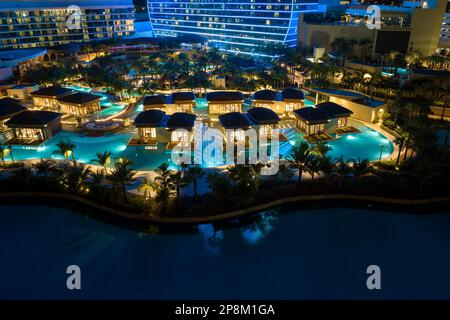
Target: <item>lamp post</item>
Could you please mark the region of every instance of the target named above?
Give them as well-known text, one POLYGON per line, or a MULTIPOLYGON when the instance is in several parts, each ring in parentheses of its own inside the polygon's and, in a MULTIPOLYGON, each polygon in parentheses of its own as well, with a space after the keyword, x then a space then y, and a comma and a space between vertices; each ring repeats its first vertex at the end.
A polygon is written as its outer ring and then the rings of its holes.
POLYGON ((380 145, 380 152, 378 164, 379 163, 380 165, 381 161, 382 153, 385 146, 384 145, 380 145))

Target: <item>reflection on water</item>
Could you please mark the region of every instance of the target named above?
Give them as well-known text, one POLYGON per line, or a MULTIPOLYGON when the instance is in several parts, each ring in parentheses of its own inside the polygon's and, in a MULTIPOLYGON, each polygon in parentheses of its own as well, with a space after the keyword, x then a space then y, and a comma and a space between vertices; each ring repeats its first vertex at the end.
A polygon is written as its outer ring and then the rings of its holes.
POLYGON ((218 254, 220 251, 221 243, 223 242, 224 238, 224 232, 221 230, 216 230, 216 227, 212 224, 203 224, 198 226, 198 231, 204 240, 204 247, 207 251, 211 253, 218 254))
POLYGON ((272 231, 274 226, 278 219, 279 209, 273 209, 268 211, 260 213, 256 218, 256 221, 249 225, 250 226, 242 228, 242 237, 248 244, 252 245, 256 245, 262 240, 272 231))

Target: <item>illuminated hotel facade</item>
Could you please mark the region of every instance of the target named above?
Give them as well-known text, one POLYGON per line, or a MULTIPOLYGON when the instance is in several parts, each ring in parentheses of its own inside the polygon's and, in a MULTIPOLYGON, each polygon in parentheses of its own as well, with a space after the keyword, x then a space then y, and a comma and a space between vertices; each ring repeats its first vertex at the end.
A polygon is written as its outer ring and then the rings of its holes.
POLYGON ((14 1, 0 1, 0 49, 11 49, 41 47, 47 47, 74 42, 80 42, 132 35, 134 31, 134 8, 132 0, 68 0, 58 1, 46 0, 42 1, 34 0, 18 0, 14 1), (68 27, 67 19, 76 13, 79 23, 75 28, 68 27), (81 10, 77 11, 69 6, 77 6, 81 10))
POLYGON ((148 0, 149 17, 156 36, 177 36, 189 34, 197 34, 205 36, 208 40, 210 45, 226 51, 248 53, 258 52, 260 47, 269 43, 284 44, 290 47, 297 45, 297 38, 299 14, 317 11, 318 5, 317 0, 230 0, 226 1, 212 0, 148 0))

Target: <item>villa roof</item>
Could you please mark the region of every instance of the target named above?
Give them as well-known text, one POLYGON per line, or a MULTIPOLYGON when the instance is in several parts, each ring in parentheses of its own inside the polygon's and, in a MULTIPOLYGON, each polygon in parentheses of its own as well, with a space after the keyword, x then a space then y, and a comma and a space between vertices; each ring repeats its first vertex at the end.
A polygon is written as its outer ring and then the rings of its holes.
POLYGON ((50 87, 45 87, 38 90, 30 93, 31 96, 35 96, 52 97, 60 97, 72 93, 73 91, 72 89, 57 87, 52 86, 50 87))
POLYGON ((277 92, 269 89, 265 90, 263 90, 255 92, 254 95, 254 100, 274 101, 275 101, 277 97, 277 92))
POLYGON ((333 102, 324 102, 314 106, 317 108, 334 117, 338 117, 349 116, 354 113, 352 111, 340 105, 333 102))
POLYGON ((235 91, 217 91, 215 92, 207 92, 206 96, 207 101, 222 102, 227 101, 241 101, 245 100, 241 92, 235 91))
POLYGON ((194 93, 190 92, 174 92, 176 93, 172 93, 172 99, 176 104, 176 102, 185 101, 195 101, 195 97, 194 93))
POLYGON ((282 91, 282 99, 285 100, 304 100, 304 94, 301 90, 293 88, 287 88, 282 91))
POLYGON ((25 127, 29 126, 34 127, 44 127, 49 123, 61 117, 61 114, 59 113, 47 111, 32 111, 28 110, 20 113, 14 116, 5 123, 8 127, 25 127))
POLYGON ((160 110, 154 109, 152 110, 148 110, 140 112, 134 121, 134 125, 137 127, 160 127, 162 124, 165 114, 166 113, 160 110))
POLYGON ((7 105, 16 105, 20 104, 20 101, 16 99, 8 97, 6 97, 1 99, 0 100, 0 107, 7 105))
POLYGON ((149 96, 146 96, 143 101, 143 104, 146 105, 162 105, 166 104, 166 100, 165 96, 161 95, 153 95, 149 96))
POLYGON ((101 100, 99 95, 90 94, 88 93, 78 92, 76 93, 59 98, 58 97, 58 101, 59 101, 71 104, 76 104, 80 105, 83 104, 97 100, 101 100))
POLYGON ((218 116, 219 121, 224 129, 242 129, 250 127, 250 123, 248 119, 244 114, 237 112, 231 112, 229 113, 223 114, 218 116))
POLYGON ((194 123, 196 119, 196 115, 188 113, 182 112, 177 112, 172 114, 169 118, 167 122, 167 128, 172 129, 192 129, 194 125, 194 123))
POLYGON ((329 115, 319 109, 312 107, 303 107, 305 108, 298 109, 293 111, 296 117, 309 124, 325 123, 329 121, 331 118, 329 115))
POLYGON ((280 120, 279 116, 272 110, 267 108, 261 107, 256 107, 248 110, 247 112, 249 116, 256 124, 260 125, 273 124, 277 124, 280 120))
POLYGON ((0 120, 8 119, 21 112, 27 110, 27 108, 19 104, 0 104, 0 120))

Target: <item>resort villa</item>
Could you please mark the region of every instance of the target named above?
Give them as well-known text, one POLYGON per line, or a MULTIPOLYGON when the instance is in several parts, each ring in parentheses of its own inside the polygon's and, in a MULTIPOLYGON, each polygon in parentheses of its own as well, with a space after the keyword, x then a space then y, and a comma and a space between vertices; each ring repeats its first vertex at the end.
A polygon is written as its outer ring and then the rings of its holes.
POLYGON ((352 111, 333 102, 325 102, 318 104, 314 107, 320 110, 329 115, 331 118, 336 120, 336 127, 335 129, 337 133, 345 133, 349 128, 349 118, 353 113, 352 111))
POLYGON ((311 107, 307 107, 299 109, 293 111, 296 117, 295 127, 306 134, 303 137, 309 142, 332 140, 333 138, 326 132, 331 132, 335 128, 335 124, 331 122, 332 117, 326 113, 317 108, 311 107))
POLYGON ((5 132, 7 129, 6 125, 5 127, 5 122, 9 120, 12 117, 26 110, 27 110, 27 108, 21 105, 18 100, 10 98, 2 98, 4 99, 0 99, 0 132, 5 132))
POLYGON ((195 97, 195 95, 191 92, 177 92, 172 94, 172 100, 173 104, 167 106, 167 113, 170 114, 177 112, 181 112, 194 113, 194 108, 196 104, 195 97))
POLYGON ((158 143, 167 143, 169 140, 169 136, 165 127, 165 122, 167 122, 167 118, 165 112, 157 109, 153 109, 151 110, 147 110, 140 113, 139 114, 134 121, 134 124, 137 130, 137 137, 134 137, 129 143, 129 145, 138 145, 142 144, 147 145, 155 145, 158 143))
POLYGON ((244 101, 244 98, 241 92, 235 91, 218 91, 214 92, 207 92, 206 97, 208 104, 208 111, 209 115, 215 116, 227 113, 234 112, 242 112, 242 105, 244 101))
POLYGON ((153 95, 149 96, 146 96, 143 101, 144 110, 150 110, 155 109, 160 110, 165 112, 166 107, 167 103, 166 96, 162 95, 153 95))
POLYGON ((368 122, 375 122, 382 117, 386 109, 386 103, 380 100, 377 100, 358 92, 349 90, 339 89, 316 88, 309 90, 313 93, 315 93, 315 103, 330 101, 342 106, 352 111, 353 113, 352 117, 358 119, 368 122))
POLYGON ((305 133, 304 137, 307 141, 312 142, 326 140, 331 140, 334 138, 328 134, 339 134, 355 132, 359 132, 359 130, 349 125, 349 118, 354 113, 350 110, 342 106, 332 102, 326 102, 315 105, 315 107, 307 107, 296 110, 294 112, 296 119, 295 126, 301 131, 305 133))
MULTIPOLYGON (((262 107, 255 107, 247 110, 247 114, 249 118, 253 124, 253 127, 257 130, 258 134, 258 139, 264 136, 268 139, 270 139, 272 134, 273 130, 277 128, 280 121, 280 117, 272 110, 268 108, 262 107)), ((278 139, 283 140, 287 140, 281 133, 278 139)))
POLYGON ((172 149, 180 143, 184 143, 188 145, 192 142, 193 138, 193 129, 196 119, 196 115, 190 113, 182 112, 177 112, 169 116, 167 123, 167 129, 170 134, 170 139, 169 144, 167 147, 168 149, 172 149))
POLYGON ((39 89, 38 85, 34 84, 23 84, 19 85, 15 85, 11 87, 6 90, 8 96, 17 99, 24 100, 30 98, 30 94, 33 92, 37 91, 39 89))
POLYGON ((23 111, 10 118, 5 124, 12 132, 12 139, 7 143, 16 144, 37 145, 47 140, 62 130, 61 121, 61 114, 59 113, 48 111, 34 111, 26 110, 28 111, 23 111))
POLYGON ((164 111, 168 115, 178 112, 194 113, 194 108, 196 104, 195 95, 191 92, 176 92, 169 96, 163 95, 158 95, 146 96, 143 101, 144 110, 157 109, 164 111))
POLYGON ((153 109, 149 110, 146 110, 140 113, 133 122, 137 130, 137 136, 130 140, 129 145, 151 145, 156 146, 159 144, 168 144, 166 148, 171 149, 176 145, 181 142, 191 143, 193 136, 192 131, 196 118, 195 114, 183 112, 176 112, 171 115, 167 115, 165 112, 158 109, 153 109))
POLYGON ((226 142, 232 142, 237 143, 242 142, 246 142, 246 135, 245 131, 252 126, 247 116, 239 112, 231 112, 229 113, 222 114, 218 116, 219 122, 223 132, 226 142))
POLYGON ((92 94, 80 92, 75 93, 61 97, 57 99, 59 105, 59 109, 61 113, 77 117, 84 119, 88 116, 101 110, 100 103, 100 96, 92 94))
POLYGON ((281 98, 284 103, 284 112, 287 114, 291 115, 294 110, 301 108, 304 104, 304 94, 301 90, 293 88, 287 88, 283 90, 281 94, 281 98))
POLYGON ((45 87, 38 90, 30 93, 33 99, 34 104, 36 109, 43 109, 51 111, 59 112, 59 106, 58 99, 69 95, 73 93, 73 90, 65 88, 56 87, 52 86, 53 87, 45 87))
POLYGON ((293 116, 292 111, 301 108, 304 104, 304 95, 302 91, 294 88, 288 88, 280 92, 282 93, 268 89, 255 92, 253 96, 253 105, 256 107, 264 107, 269 108, 281 116, 293 116))

